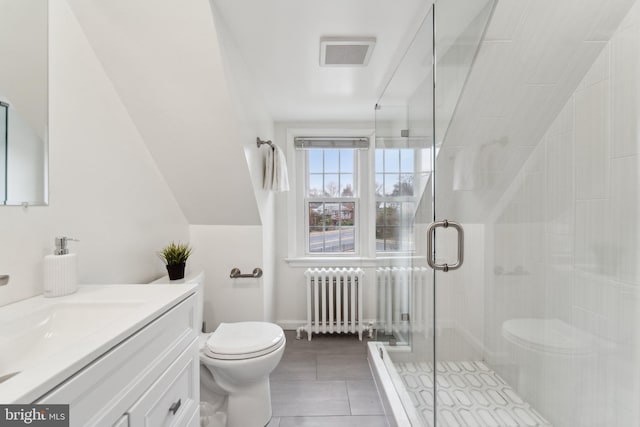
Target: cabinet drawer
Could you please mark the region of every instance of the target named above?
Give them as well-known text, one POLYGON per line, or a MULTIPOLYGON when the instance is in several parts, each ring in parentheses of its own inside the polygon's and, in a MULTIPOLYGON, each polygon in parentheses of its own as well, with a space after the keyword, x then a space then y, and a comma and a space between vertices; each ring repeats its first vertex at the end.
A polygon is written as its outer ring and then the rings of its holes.
POLYGON ((129 419, 130 425, 138 427, 155 427, 184 426, 188 424, 199 404, 199 358, 197 352, 198 341, 196 341, 169 368, 129 411, 129 419))
MULTIPOLYGON (((70 427, 112 426, 184 351, 197 341, 197 334, 194 325, 195 298, 191 296, 171 309, 103 355, 41 399, 36 403, 61 403, 70 405, 70 427)), ((129 420, 129 426, 136 425, 129 420)))

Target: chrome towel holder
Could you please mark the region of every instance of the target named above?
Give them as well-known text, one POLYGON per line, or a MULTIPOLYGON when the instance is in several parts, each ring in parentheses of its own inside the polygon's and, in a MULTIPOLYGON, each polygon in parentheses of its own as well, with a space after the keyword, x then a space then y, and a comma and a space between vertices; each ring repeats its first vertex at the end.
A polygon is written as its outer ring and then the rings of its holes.
POLYGON ((240 269, 238 268, 233 268, 230 273, 230 278, 258 278, 262 277, 263 273, 262 269, 258 267, 256 268, 255 268, 251 274, 242 274, 240 269))
POLYGON ((257 138, 257 146, 259 149, 262 145, 266 144, 269 145, 272 149, 276 148, 271 140, 261 140, 258 136, 257 138))

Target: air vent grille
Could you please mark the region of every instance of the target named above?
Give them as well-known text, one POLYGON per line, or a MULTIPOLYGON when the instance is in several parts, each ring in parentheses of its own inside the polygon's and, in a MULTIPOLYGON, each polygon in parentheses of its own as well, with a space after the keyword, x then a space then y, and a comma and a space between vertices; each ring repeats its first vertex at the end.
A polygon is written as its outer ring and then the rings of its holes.
POLYGON ((364 66, 368 64, 371 53, 375 44, 375 38, 368 37, 354 38, 333 37, 321 38, 320 45, 320 66, 327 66, 343 67, 364 66))

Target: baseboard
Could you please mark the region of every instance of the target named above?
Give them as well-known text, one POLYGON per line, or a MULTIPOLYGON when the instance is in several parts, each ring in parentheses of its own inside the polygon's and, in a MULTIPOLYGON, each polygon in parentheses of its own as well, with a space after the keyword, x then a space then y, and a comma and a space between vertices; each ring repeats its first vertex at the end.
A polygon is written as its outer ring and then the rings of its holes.
MULTIPOLYGON (((277 320, 275 323, 279 325, 284 330, 296 330, 298 327, 307 325, 307 320, 277 320)), ((375 323, 374 319, 365 319, 365 325, 373 324, 375 323)))

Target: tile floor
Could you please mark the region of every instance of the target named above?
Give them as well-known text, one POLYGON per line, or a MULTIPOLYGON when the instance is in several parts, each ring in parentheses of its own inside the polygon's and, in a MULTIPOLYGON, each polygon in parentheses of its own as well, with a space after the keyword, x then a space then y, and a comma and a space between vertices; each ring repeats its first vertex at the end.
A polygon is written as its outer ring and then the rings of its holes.
POLYGON ((387 423, 379 397, 368 365, 366 339, 361 342, 354 335, 314 335, 312 341, 307 341, 306 336, 301 340, 295 340, 295 331, 286 331, 287 344, 282 361, 270 377, 273 414, 269 427, 387 427, 387 423))
MULTIPOLYGON (((481 361, 446 361, 437 363, 438 425, 445 427, 475 426, 480 427, 499 426, 522 427, 553 427, 547 421, 516 393, 500 376, 481 361)), ((433 415, 433 364, 429 362, 401 362, 394 364, 399 375, 406 387, 407 392, 417 410, 422 413, 425 425, 431 426, 433 415)))

